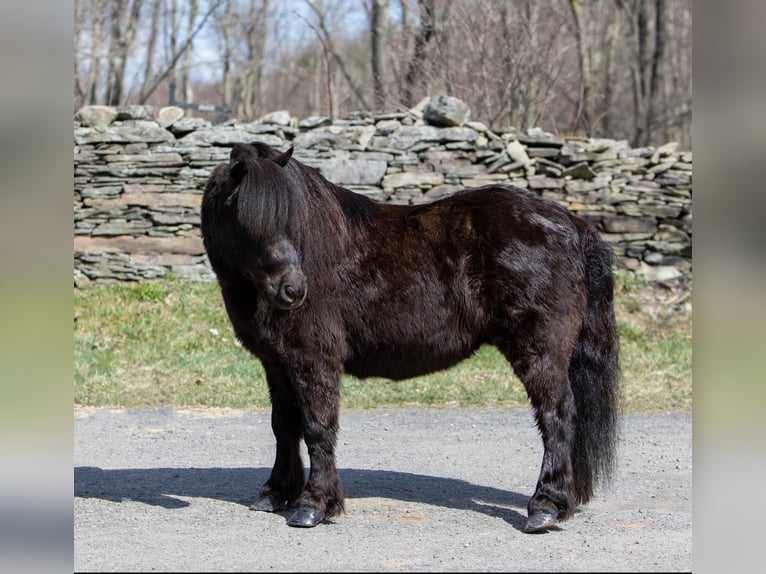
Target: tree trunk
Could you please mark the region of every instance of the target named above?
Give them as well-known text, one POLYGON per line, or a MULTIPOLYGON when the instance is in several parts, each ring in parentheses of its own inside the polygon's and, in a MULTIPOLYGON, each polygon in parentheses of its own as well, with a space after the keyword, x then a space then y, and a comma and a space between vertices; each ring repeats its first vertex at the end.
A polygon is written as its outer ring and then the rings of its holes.
MULTIPOLYGON (((170 7, 170 34, 169 45, 170 51, 169 58, 178 53, 179 37, 180 33, 179 28, 178 0, 172 0, 170 7)), ((170 68, 170 95, 171 103, 175 103, 183 96, 178 95, 177 90, 181 83, 180 71, 178 66, 174 63, 170 68)))
MULTIPOLYGON (((192 102, 194 98, 190 79, 191 57, 193 50, 193 41, 192 39, 183 54, 180 67, 180 91, 185 102, 192 102)), ((187 22, 186 37, 191 37, 192 32, 198 13, 198 0, 189 0, 188 5, 189 12, 187 22)))
POLYGON ((115 106, 121 104, 124 97, 124 84, 127 59, 129 51, 132 46, 136 28, 140 15, 142 0, 133 0, 132 5, 126 0, 112 0, 112 10, 111 15, 112 19, 109 55, 109 80, 107 88, 107 104, 115 106))
POLYGON ((578 47, 578 56, 581 84, 580 82, 579 98, 575 120, 575 125, 580 125, 587 136, 591 136, 593 113, 592 113, 591 90, 592 83, 591 76, 591 61, 586 38, 588 33, 585 29, 587 18, 583 13, 583 6, 579 0, 570 0, 570 8, 574 18, 576 39, 578 47))
POLYGON ((316 0, 305 0, 317 17, 318 23, 318 27, 312 27, 320 38, 324 50, 328 51, 333 61, 337 63, 338 67, 344 79, 357 100, 356 105, 363 109, 369 109, 366 99, 361 89, 348 69, 344 60, 341 56, 332 38, 332 34, 328 30, 326 22, 326 15, 322 8, 317 4, 316 0))
POLYGON ((617 82, 615 78, 615 57, 617 53, 617 44, 620 24, 619 13, 615 5, 611 5, 607 33, 607 40, 604 70, 604 98, 602 106, 603 127, 605 135, 612 134, 614 129, 612 118, 613 113, 614 89, 617 82))
MULTIPOLYGON (((178 41, 174 38, 170 46, 169 62, 164 71, 155 78, 147 89, 143 99, 146 99, 157 89, 160 84, 177 71, 178 67, 178 62, 197 34, 198 34, 214 11, 219 7, 223 0, 211 0, 207 11, 203 17, 193 30, 189 34, 182 44, 178 45, 178 41)), ((172 76, 170 81, 171 86, 176 83, 172 76)))
POLYGON ((262 89, 263 63, 267 30, 266 23, 266 17, 269 1, 265 0, 260 4, 255 0, 251 0, 247 17, 247 33, 246 37, 247 47, 247 55, 246 68, 243 80, 243 114, 248 119, 253 119, 259 110, 262 103, 262 89))
POLYGON ((385 110, 386 106, 386 65, 388 14, 388 0, 372 0, 371 21, 371 42, 372 70, 374 97, 374 101, 378 110, 385 110))
POLYGON ((402 88, 403 98, 405 104, 410 106, 415 104, 414 95, 418 76, 423 74, 425 67, 426 50, 427 46, 434 36, 434 0, 418 0, 418 4, 420 19, 420 23, 415 38, 413 52, 407 70, 402 88))
POLYGON ((92 62, 90 71, 88 75, 88 81, 87 90, 88 94, 87 101, 90 105, 99 103, 99 81, 101 77, 103 28, 104 20, 106 11, 103 0, 98 0, 93 7, 93 13, 91 33, 91 42, 92 62))
POLYGON ((649 101, 647 119, 647 138, 651 140, 657 127, 657 118, 664 117, 666 112, 663 100, 664 80, 664 57, 666 41, 666 9, 664 0, 655 0, 655 35, 654 52, 652 56, 651 74, 650 78, 649 101))
POLYGON ((156 42, 160 23, 160 12, 161 0, 152 0, 152 7, 150 29, 150 33, 147 42, 147 58, 144 70, 144 75, 141 86, 139 100, 141 104, 145 103, 147 95, 147 91, 152 79, 154 63, 154 58, 156 46, 156 42))
POLYGON ((223 24, 221 27, 221 32, 223 36, 224 48, 222 67, 222 77, 223 103, 229 106, 233 109, 234 105, 233 100, 232 52, 230 30, 234 20, 232 14, 232 10, 233 0, 226 0, 226 9, 223 24))
POLYGON ((73 64, 75 99, 76 107, 82 106, 85 102, 85 89, 83 88, 80 68, 81 60, 78 53, 81 41, 83 35, 81 26, 82 14, 81 6, 79 0, 74 0, 74 45, 75 51, 73 64))
POLYGON ((638 98, 636 114, 636 144, 642 146, 648 145, 649 140, 648 125, 649 110, 648 106, 649 80, 648 67, 650 43, 648 4, 649 0, 637 0, 637 9, 636 13, 638 38, 637 68, 638 74, 638 98))
POLYGON ((122 92, 122 79, 120 71, 123 67, 124 57, 124 39, 120 25, 125 7, 125 0, 112 0, 110 8, 111 25, 110 30, 110 37, 107 61, 108 65, 107 74, 107 83, 105 95, 105 103, 112 106, 119 105, 122 92))
MULTIPOLYGON (((523 99, 521 103, 519 127, 523 129, 531 127, 536 127, 539 113, 537 106, 540 97, 542 77, 540 73, 530 73, 524 78, 523 87, 523 99)), ((528 38, 528 45, 525 49, 531 54, 536 54, 540 52, 541 39, 539 35, 541 6, 537 0, 526 0, 523 6, 524 12, 524 25, 527 30, 528 38)))

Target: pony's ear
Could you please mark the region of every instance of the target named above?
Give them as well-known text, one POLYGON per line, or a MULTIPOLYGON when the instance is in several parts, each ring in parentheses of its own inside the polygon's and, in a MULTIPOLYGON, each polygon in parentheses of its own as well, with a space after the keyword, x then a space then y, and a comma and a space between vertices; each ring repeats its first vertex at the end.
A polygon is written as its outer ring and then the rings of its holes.
POLYGON ((232 166, 238 162, 243 160, 249 157, 258 157, 255 151, 251 146, 239 143, 235 143, 230 152, 230 159, 229 163, 232 166))
POLYGON ((235 163, 229 170, 229 177, 233 183, 236 189, 231 193, 223 204, 228 207, 232 205, 237 200, 239 193, 239 186, 245 174, 246 168, 245 161, 241 160, 235 163))
POLYGON ((235 186, 238 186, 241 182, 245 174, 246 169, 245 160, 239 160, 241 161, 236 161, 230 170, 230 177, 233 182, 235 186))
POLYGON ((273 159, 274 162, 283 167, 286 166, 292 155, 294 148, 290 147, 288 150, 279 155, 273 159))

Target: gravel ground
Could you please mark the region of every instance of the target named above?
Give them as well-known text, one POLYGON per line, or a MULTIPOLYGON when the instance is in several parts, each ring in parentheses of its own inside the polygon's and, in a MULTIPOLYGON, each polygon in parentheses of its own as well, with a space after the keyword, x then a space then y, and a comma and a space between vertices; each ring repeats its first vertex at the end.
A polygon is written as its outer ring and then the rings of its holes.
POLYGON ((395 408, 342 412, 337 461, 346 494, 347 514, 312 529, 288 528, 285 515, 249 511, 247 504, 268 476, 275 451, 268 410, 143 410, 76 409, 75 413, 74 484, 74 567, 79 571, 692 571, 692 417, 687 413, 629 415, 623 418, 618 468, 613 484, 559 528, 544 534, 528 535, 520 531, 526 516, 526 504, 536 482, 543 449, 529 409, 395 408))

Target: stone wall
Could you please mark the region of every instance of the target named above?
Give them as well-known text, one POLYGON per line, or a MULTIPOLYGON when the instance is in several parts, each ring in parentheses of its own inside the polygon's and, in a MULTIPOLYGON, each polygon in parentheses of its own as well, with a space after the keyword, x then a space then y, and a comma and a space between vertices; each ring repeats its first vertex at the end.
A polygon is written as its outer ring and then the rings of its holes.
POLYGON ((650 280, 667 280, 691 275, 692 229, 692 154, 670 143, 657 148, 632 148, 624 141, 556 136, 538 129, 498 133, 477 122, 467 121, 468 111, 450 98, 436 97, 410 110, 379 115, 359 113, 334 121, 323 117, 295 118, 285 111, 273 112, 250 124, 233 121, 217 126, 199 118, 185 117, 179 108, 154 109, 148 106, 86 107, 76 113, 74 127, 74 284, 139 280, 161 277, 169 272, 192 279, 213 279, 199 234, 200 201, 206 180, 213 166, 228 159, 231 144, 260 140, 283 150, 294 145, 296 159, 319 169, 329 180, 380 201, 411 203, 427 202, 459 189, 491 183, 511 183, 555 201, 594 222, 616 251, 619 266, 642 274, 650 280))

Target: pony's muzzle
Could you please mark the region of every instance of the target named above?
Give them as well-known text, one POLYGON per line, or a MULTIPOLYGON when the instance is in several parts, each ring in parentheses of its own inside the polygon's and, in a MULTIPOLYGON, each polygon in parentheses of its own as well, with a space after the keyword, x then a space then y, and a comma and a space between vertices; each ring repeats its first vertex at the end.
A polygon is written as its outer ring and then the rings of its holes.
POLYGON ((300 306, 304 302, 307 292, 306 281, 302 274, 293 273, 283 278, 279 286, 277 296, 275 303, 277 307, 286 310, 294 309, 300 306))

